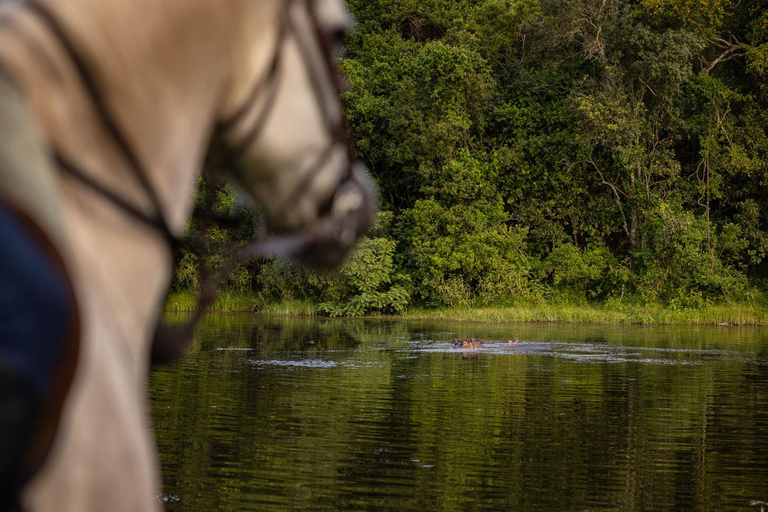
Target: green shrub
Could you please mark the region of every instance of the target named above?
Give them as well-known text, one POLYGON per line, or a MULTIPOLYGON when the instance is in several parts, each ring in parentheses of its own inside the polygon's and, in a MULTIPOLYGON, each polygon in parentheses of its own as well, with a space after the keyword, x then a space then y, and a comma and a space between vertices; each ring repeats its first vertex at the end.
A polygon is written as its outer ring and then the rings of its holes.
POLYGON ((643 248, 636 255, 637 289, 647 302, 664 301, 676 307, 699 307, 724 296, 742 295, 748 287, 746 277, 740 272, 731 267, 724 266, 718 254, 709 248, 718 246, 714 228, 710 228, 709 238, 705 219, 670 203, 662 203, 648 222, 644 236, 645 242, 643 248))
POLYGON ((385 238, 364 238, 360 242, 348 261, 343 266, 337 274, 315 274, 309 281, 319 287, 325 300, 318 307, 318 312, 332 316, 356 316, 401 313, 406 309, 411 300, 410 281, 405 275, 397 273, 394 260, 395 250, 395 241, 385 238))
POLYGON ((176 266, 172 289, 175 291, 190 290, 198 290, 199 280, 197 264, 198 259, 196 255, 188 251, 184 251, 176 266))
POLYGON ((542 277, 548 277, 555 286, 563 289, 568 288, 579 291, 584 297, 593 298, 602 296, 610 263, 613 259, 605 246, 599 243, 590 244, 584 249, 578 248, 571 243, 565 243, 555 247, 545 259, 540 270, 542 277))

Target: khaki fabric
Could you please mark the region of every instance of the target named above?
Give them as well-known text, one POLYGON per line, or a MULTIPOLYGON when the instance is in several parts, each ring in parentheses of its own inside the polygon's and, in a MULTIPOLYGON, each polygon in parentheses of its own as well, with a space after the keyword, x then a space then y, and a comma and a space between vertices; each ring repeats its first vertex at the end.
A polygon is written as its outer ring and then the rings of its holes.
POLYGON ((59 177, 47 152, 46 145, 17 88, 7 77, 0 73, 0 197, 31 218, 46 235, 61 254, 65 247, 64 230, 61 221, 61 201, 59 187, 59 177))

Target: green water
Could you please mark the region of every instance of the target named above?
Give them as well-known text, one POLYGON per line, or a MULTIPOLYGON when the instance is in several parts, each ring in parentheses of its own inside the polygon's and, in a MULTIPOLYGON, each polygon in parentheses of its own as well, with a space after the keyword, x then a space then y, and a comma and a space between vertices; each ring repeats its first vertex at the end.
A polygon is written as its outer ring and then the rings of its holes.
POLYGON ((163 500, 170 511, 397 510, 576 510, 761 510, 749 505, 752 500, 768 501, 768 329, 726 327, 618 327, 538 324, 476 325, 449 323, 262 318, 243 314, 209 319, 189 355, 180 364, 154 372, 151 381, 152 410, 165 485, 163 500), (451 338, 473 336, 499 341, 518 336, 521 344, 489 343, 485 348, 463 352, 451 349, 451 338))

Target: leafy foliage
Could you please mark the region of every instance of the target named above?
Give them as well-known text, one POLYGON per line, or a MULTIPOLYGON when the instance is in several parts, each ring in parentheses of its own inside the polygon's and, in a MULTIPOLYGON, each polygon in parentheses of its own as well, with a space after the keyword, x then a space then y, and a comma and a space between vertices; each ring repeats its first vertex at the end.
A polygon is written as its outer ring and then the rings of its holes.
POLYGON ((410 303, 409 279, 405 276, 397 273, 394 262, 395 250, 395 242, 385 238, 375 238, 371 239, 363 239, 352 256, 345 264, 336 277, 326 281, 323 296, 326 300, 319 305, 319 312, 334 316, 347 316, 352 317, 385 313, 391 314, 403 312, 410 303))
MULTIPOLYGON (((398 312, 412 301, 426 305, 466 306, 551 300, 661 302, 680 309, 720 302, 761 300, 768 275, 768 107, 765 83, 768 66, 768 3, 764 0, 459 0, 351 0, 350 5, 360 27, 347 41, 348 57, 341 63, 351 86, 342 96, 359 153, 380 185, 387 223, 367 240, 337 276, 313 274, 279 262, 259 264, 249 269, 254 287, 267 297, 317 300, 327 314, 346 315, 398 312)), ((193 278, 180 271, 185 286, 193 285, 193 278)))

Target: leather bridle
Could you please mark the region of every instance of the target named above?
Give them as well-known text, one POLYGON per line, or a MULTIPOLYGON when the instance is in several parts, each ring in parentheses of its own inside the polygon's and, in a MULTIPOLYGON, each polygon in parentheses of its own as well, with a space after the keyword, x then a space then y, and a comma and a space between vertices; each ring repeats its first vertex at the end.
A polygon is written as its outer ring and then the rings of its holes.
MULTIPOLYGON (((207 307, 214 300, 217 289, 234 269, 248 259, 280 254, 300 257, 321 262, 324 257, 337 259, 339 251, 346 253, 359 235, 366 231, 375 207, 375 192, 362 166, 354 160, 343 117, 334 124, 320 80, 330 78, 339 92, 341 88, 340 73, 333 59, 331 42, 318 22, 314 0, 285 0, 275 42, 275 49, 265 74, 257 80, 241 107, 217 125, 217 132, 226 136, 234 127, 241 127, 258 101, 263 106, 252 124, 241 131, 245 134, 228 147, 227 164, 236 167, 244 152, 256 142, 271 115, 279 85, 279 71, 286 40, 293 35, 301 54, 318 106, 325 114, 330 140, 328 147, 320 151, 283 203, 272 214, 280 217, 306 190, 340 145, 347 149, 348 160, 340 185, 323 219, 303 232, 269 239, 259 238, 232 252, 228 260, 215 275, 203 276, 195 314, 187 324, 171 328, 159 325, 155 341, 155 356, 164 360, 189 340, 207 307), (291 13, 293 5, 303 3, 312 22, 316 42, 321 48, 328 77, 318 77, 311 50, 296 29, 291 13)), ((131 172, 152 204, 152 211, 147 213, 117 192, 96 180, 57 148, 53 150, 55 161, 64 172, 123 211, 131 217, 157 231, 173 249, 189 245, 187 241, 178 237, 172 232, 160 199, 139 156, 129 142, 95 82, 86 62, 63 26, 52 12, 37 0, 30 0, 23 5, 48 27, 70 59, 85 90, 90 98, 105 129, 113 140, 131 172)), ((207 197, 207 210, 211 209, 213 198, 207 197)))

